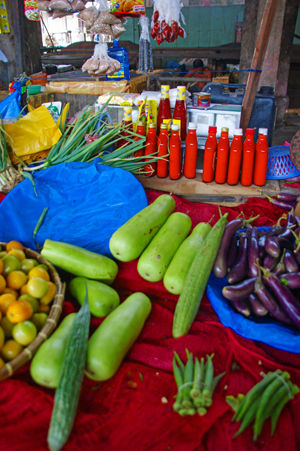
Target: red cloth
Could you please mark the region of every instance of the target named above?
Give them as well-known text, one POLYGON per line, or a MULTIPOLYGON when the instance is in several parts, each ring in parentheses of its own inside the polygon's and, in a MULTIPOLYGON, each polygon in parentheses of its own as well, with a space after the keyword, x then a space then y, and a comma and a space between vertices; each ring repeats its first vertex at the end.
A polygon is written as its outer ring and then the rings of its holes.
MULTIPOLYGON (((136 261, 120 265, 120 270, 115 285, 123 299, 132 291, 144 291, 152 300, 153 309, 139 338, 132 348, 117 374, 106 383, 98 383, 85 378, 83 384, 78 411, 72 433, 64 450, 69 451, 83 450, 130 451, 195 451, 257 451, 296 451, 300 445, 300 394, 296 396, 285 409, 279 421, 276 433, 271 438, 269 422, 264 426, 263 431, 256 443, 252 442, 251 430, 247 429, 240 437, 232 438, 240 423, 231 423, 232 412, 225 400, 225 395, 248 391, 261 378, 260 373, 281 368, 290 372, 292 381, 300 386, 300 362, 299 355, 276 350, 268 346, 245 339, 221 325, 205 295, 202 301, 199 312, 189 334, 179 339, 173 339, 171 334, 173 315, 177 297, 166 292, 161 283, 150 283, 142 280, 136 272, 136 261), (216 374, 226 370, 226 374, 217 387, 213 405, 204 417, 194 416, 182 418, 172 410, 176 388, 172 372, 172 356, 175 349, 184 360, 186 347, 198 357, 213 353, 216 374)), ((28 363, 11 378, 0 383, 0 451, 44 451, 48 448, 46 440, 53 402, 54 391, 43 389, 30 379, 28 363)), ((264 199, 252 198, 241 206, 230 208, 222 207, 222 212, 229 211, 229 221, 242 210, 246 216, 261 214, 256 225, 272 225, 283 212, 264 199)), ((175 196, 176 210, 188 213, 194 225, 200 221, 208 221, 214 215, 212 222, 216 222, 218 215, 217 205, 194 203, 175 196)), ((66 300, 63 315, 75 309, 70 300, 66 300)), ((147 191, 149 202, 153 201, 160 193, 156 191, 147 191)), ((100 323, 100 319, 92 319, 92 331, 100 323)))

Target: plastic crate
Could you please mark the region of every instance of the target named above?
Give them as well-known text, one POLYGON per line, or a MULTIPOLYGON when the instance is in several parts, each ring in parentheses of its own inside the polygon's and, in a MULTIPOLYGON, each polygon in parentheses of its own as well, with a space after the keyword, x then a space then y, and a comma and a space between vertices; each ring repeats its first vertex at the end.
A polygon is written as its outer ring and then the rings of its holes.
POLYGON ((267 179, 286 179, 298 176, 300 176, 300 172, 293 163, 290 156, 290 146, 282 145, 282 146, 269 147, 268 165, 267 168, 267 179))

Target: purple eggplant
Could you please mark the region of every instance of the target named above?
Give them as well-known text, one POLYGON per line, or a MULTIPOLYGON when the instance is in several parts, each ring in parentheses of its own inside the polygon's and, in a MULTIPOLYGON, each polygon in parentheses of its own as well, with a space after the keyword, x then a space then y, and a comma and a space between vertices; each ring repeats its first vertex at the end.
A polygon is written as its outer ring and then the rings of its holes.
POLYGON ((239 300, 231 301, 229 301, 233 308, 239 313, 246 317, 249 317, 251 314, 250 308, 249 307, 245 301, 240 299, 239 300))
POLYGON ((275 199, 265 194, 263 194, 272 204, 282 209, 290 211, 288 210, 291 210, 293 208, 293 207, 294 206, 287 202, 282 201, 284 200, 275 199))
POLYGON ((249 278, 251 279, 246 279, 239 283, 234 285, 225 286, 222 291, 223 296, 227 299, 231 301, 242 300, 247 299, 249 296, 254 290, 255 283, 257 279, 258 278, 249 278))
POLYGON ((280 280, 283 284, 288 286, 289 288, 293 290, 296 289, 300 289, 300 272, 296 272, 294 273, 285 273, 280 276, 280 280))
POLYGON ((244 231, 239 234, 240 236, 240 247, 239 245, 240 250, 238 259, 236 263, 230 270, 228 276, 228 281, 231 285, 232 284, 239 282, 244 279, 247 274, 248 268, 248 240, 247 235, 244 231))
POLYGON ((298 196, 297 194, 282 192, 281 192, 276 195, 276 198, 283 201, 292 203, 295 202, 296 204, 298 196))
POLYGON ((277 224, 273 226, 269 229, 261 232, 259 232, 258 242, 259 248, 259 256, 261 260, 265 257, 266 253, 265 247, 266 245, 266 241, 269 236, 273 236, 277 235, 282 232, 282 228, 279 224, 279 221, 277 224))
POLYGON ((248 301, 250 308, 254 315, 259 316, 259 317, 266 316, 268 313, 268 311, 253 292, 249 296, 248 301))
POLYGON ((286 272, 290 273, 294 273, 298 272, 299 268, 298 262, 297 262, 295 257, 294 256, 293 252, 287 249, 285 249, 285 253, 283 261, 286 269, 286 272))
POLYGON ((239 218, 229 222, 226 226, 224 232, 217 256, 214 265, 213 272, 216 277, 221 278, 225 277, 227 273, 227 262, 228 254, 231 242, 233 236, 237 231, 239 229, 243 226, 243 218, 239 218))
POLYGON ((229 249, 227 263, 227 267, 230 268, 233 266, 236 261, 239 251, 239 242, 238 238, 236 234, 234 234, 231 240, 230 246, 229 249))
POLYGON ((259 256, 258 233, 257 228, 255 227, 251 227, 250 230, 248 238, 249 239, 248 250, 248 273, 249 277, 256 277, 258 276, 258 272, 259 256))
POLYGON ((263 266, 265 269, 272 270, 274 269, 280 260, 280 258, 278 257, 273 257, 268 254, 266 254, 264 259, 263 262, 263 266))
POLYGON ((258 298, 266 309, 267 309, 270 315, 275 319, 286 324, 291 324, 292 322, 289 317, 280 307, 272 295, 266 287, 259 276, 255 284, 254 291, 258 298))
POLYGON ((280 253, 280 247, 277 236, 268 236, 266 240, 266 246, 265 248, 267 253, 274 258, 279 257, 280 253))
POLYGON ((295 298, 295 297, 289 288, 281 282, 279 278, 275 274, 265 272, 264 276, 264 280, 267 285, 273 292, 276 296, 279 303, 281 307, 288 316, 292 322, 296 327, 300 329, 300 304, 299 300, 295 298))

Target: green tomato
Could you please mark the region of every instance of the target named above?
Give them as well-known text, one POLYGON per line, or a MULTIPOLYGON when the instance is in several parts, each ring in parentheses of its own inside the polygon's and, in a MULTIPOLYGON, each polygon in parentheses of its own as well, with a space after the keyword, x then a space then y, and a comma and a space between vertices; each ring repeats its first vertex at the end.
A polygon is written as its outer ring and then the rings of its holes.
POLYGON ((42 298, 47 293, 48 289, 48 285, 47 281, 41 278, 37 277, 34 277, 30 278, 27 284, 27 293, 36 298, 42 298))
POLYGON ((31 319, 33 323, 34 323, 38 330, 41 330, 42 328, 45 324, 47 320, 48 316, 47 314, 42 312, 43 313, 34 313, 31 319))
POLYGON ((12 271, 21 269, 21 264, 20 260, 16 257, 12 255, 7 255, 2 259, 4 267, 3 268, 3 273, 5 276, 9 274, 12 271))
POLYGON ((26 258, 22 260, 21 265, 21 270, 27 274, 28 274, 31 269, 36 266, 37 266, 38 262, 36 259, 32 259, 26 258))
POLYGON ((17 342, 23 346, 26 346, 32 342, 35 338, 37 334, 37 329, 34 323, 30 321, 25 321, 20 323, 19 323, 14 326, 12 331, 12 335, 16 342, 17 342))
POLYGON ((4 316, 1 321, 0 324, 0 325, 4 331, 6 338, 10 338, 12 336, 12 332, 14 325, 14 324, 10 322, 6 316, 4 316))

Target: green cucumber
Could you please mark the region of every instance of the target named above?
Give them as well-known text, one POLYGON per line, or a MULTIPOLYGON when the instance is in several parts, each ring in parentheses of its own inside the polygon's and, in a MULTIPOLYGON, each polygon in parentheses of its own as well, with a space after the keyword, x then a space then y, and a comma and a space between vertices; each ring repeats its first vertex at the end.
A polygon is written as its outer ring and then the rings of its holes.
POLYGON ((102 317, 106 316, 118 306, 120 302, 119 294, 111 287, 99 281, 94 280, 90 280, 83 277, 76 277, 71 280, 68 287, 72 296, 82 305, 85 298, 86 290, 86 285, 88 292, 88 301, 91 314, 96 317, 102 317))
POLYGON ((151 282, 156 282, 162 280, 169 264, 177 250, 190 231, 192 223, 190 217, 184 213, 176 212, 171 214, 167 220, 142 254, 139 259, 137 267, 138 272, 142 278, 151 282))
POLYGON ((117 230, 112 235, 109 242, 109 247, 112 254, 115 258, 123 262, 127 262, 137 259, 168 218, 175 208, 175 201, 170 195, 164 194, 155 199, 155 201, 135 215, 117 230))
POLYGON ((173 337, 178 338, 188 333, 197 314, 213 266, 218 252, 227 222, 228 213, 225 213, 213 227, 208 234, 203 242, 200 246, 186 276, 183 288, 176 305, 173 322, 173 337))
POLYGON ((182 243, 176 252, 169 265, 163 279, 164 286, 168 292, 177 295, 181 293, 188 270, 196 254, 197 250, 211 229, 210 224, 202 222, 196 225, 192 232, 182 243))
POLYGON ((137 339, 152 308, 151 301, 147 296, 140 292, 136 292, 131 295, 114 310, 111 314, 106 317, 90 338, 88 344, 87 363, 86 376, 97 381, 104 381, 112 377, 118 370, 127 353, 137 339))
POLYGON ((67 342, 68 342, 72 326, 76 316, 76 313, 69 313, 61 322, 58 327, 41 345, 33 357, 30 367, 30 373, 32 378, 36 383, 48 388, 55 388, 58 386, 59 380, 61 374, 63 361, 67 342))
POLYGON ((109 258, 102 255, 71 244, 46 239, 42 248, 41 255, 50 262, 56 266, 74 275, 102 281, 110 285, 115 279, 118 272, 118 266, 116 262, 109 258))
POLYGON ((77 410, 86 361, 90 320, 90 313, 88 303, 88 296, 86 295, 84 302, 76 316, 72 326, 69 339, 66 347, 59 384, 55 393, 54 403, 48 435, 48 443, 50 451, 57 451, 61 449, 67 441, 72 429, 77 410))

